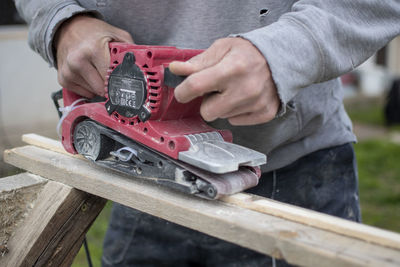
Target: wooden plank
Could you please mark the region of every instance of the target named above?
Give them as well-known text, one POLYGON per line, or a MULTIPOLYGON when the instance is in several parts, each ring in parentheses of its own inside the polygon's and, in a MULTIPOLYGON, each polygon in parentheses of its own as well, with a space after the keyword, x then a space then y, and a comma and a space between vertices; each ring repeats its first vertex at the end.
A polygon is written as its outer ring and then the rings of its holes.
POLYGON ((141 180, 118 174, 112 171, 101 168, 87 161, 33 146, 28 146, 5 151, 5 160, 9 163, 42 176, 56 180, 92 194, 100 196, 182 225, 269 255, 287 260, 289 263, 306 266, 400 266, 400 250, 388 248, 365 242, 356 238, 352 238, 284 219, 219 201, 210 201, 187 195, 141 180))
MULTIPOLYGON (((59 141, 46 137, 31 133, 32 134, 24 134, 22 137, 22 141, 28 144, 43 148, 60 153, 73 156, 71 155, 73 154, 68 153, 64 148, 60 141, 59 141)), ((79 155, 78 154, 74 156, 84 158, 79 155)))
MULTIPOLYGON (((400 235, 396 234, 392 232, 373 227, 363 224, 356 223, 336 217, 291 205, 265 198, 260 197, 250 194, 241 193, 225 197, 219 201, 221 201, 239 206, 245 208, 297 222, 351 237, 358 238, 367 242, 373 243, 397 249, 400 249, 400 235)), ((22 137, 23 141, 29 144, 37 146, 57 152, 63 153, 67 155, 72 155, 65 151, 61 143, 52 139, 33 134, 27 134, 22 137)))
POLYGON ((70 266, 75 256, 78 252, 84 236, 91 224, 105 205, 106 200, 57 182, 49 181, 44 187, 37 199, 36 204, 23 223, 9 240, 9 253, 2 258, 0 262, 1 266, 70 266))
POLYGON ((5 177, 0 179, 0 246, 1 244, 0 256, 8 251, 7 244, 11 235, 24 219, 33 207, 38 194, 40 192, 47 180, 35 175, 27 173, 21 173, 13 176, 5 177))
POLYGON ((39 187, 46 183, 47 181, 48 180, 36 175, 28 173, 24 172, 26 173, 22 173, 14 175, 1 178, 0 179, 0 195, 6 194, 10 192, 14 192, 17 190, 22 190, 26 188, 34 188, 39 187))
POLYGON ((244 208, 253 210, 308 225, 321 229, 333 232, 384 246, 400 250, 400 235, 392 232, 363 224, 355 223, 351 221, 328 215, 291 205, 269 199, 264 198, 249 194, 242 193, 224 197, 221 201, 239 206, 244 208))

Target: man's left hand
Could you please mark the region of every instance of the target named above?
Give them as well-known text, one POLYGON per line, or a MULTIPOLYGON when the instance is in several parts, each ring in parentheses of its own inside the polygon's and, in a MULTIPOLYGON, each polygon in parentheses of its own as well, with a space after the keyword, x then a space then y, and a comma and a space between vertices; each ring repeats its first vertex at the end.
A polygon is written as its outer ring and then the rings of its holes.
POLYGON ((280 102, 277 92, 267 61, 257 48, 247 40, 240 38, 224 38, 216 41, 206 50, 202 53, 186 62, 172 62, 169 67, 174 74, 179 75, 188 76, 175 90, 175 96, 178 102, 186 103, 199 96, 203 96, 203 101, 200 110, 201 115, 205 121, 212 121, 218 118, 225 118, 233 125, 253 125, 267 122, 273 119, 276 115, 280 106, 280 102))

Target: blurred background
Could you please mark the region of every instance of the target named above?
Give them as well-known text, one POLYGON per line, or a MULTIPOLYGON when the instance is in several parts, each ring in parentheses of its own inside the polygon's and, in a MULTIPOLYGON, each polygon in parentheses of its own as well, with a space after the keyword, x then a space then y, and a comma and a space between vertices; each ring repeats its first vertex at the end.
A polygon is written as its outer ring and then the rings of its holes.
MULTIPOLYGON (((352 72, 343 76, 345 106, 354 124, 354 130, 358 138, 358 142, 355 146, 358 163, 361 202, 363 222, 367 224, 394 231, 400 232, 400 79, 400 37, 398 37, 362 65, 352 72)), ((57 82, 57 75, 55 70, 50 68, 42 59, 29 48, 27 43, 28 29, 17 13, 12 0, 2 0, 0 4, 0 155, 0 177, 11 175, 21 171, 4 163, 2 159, 3 150, 22 145, 21 135, 27 133, 35 133, 49 137, 57 138, 55 127, 58 121, 57 114, 49 95, 60 88, 57 82)), ((94 266, 100 266, 101 248, 102 241, 107 225, 111 206, 109 202, 88 233, 89 246, 93 257, 94 266)), ((86 259, 82 250, 75 261, 73 266, 87 266, 86 259)))

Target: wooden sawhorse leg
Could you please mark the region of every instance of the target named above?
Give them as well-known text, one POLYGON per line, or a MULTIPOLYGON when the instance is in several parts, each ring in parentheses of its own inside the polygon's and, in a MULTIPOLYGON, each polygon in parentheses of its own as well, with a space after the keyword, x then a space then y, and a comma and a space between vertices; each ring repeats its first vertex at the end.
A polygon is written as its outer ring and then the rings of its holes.
POLYGON ((90 226, 106 204, 107 200, 73 188, 64 184, 52 181, 48 181, 36 199, 34 207, 29 214, 11 237, 8 243, 8 253, 0 260, 1 266, 70 266, 79 250, 83 242, 84 237, 90 226))

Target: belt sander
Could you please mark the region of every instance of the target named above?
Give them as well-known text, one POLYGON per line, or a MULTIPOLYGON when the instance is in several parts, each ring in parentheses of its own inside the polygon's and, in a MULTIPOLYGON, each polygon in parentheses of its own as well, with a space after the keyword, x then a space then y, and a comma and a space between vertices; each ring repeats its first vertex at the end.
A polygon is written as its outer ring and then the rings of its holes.
POLYGON ((260 174, 259 166, 266 163, 266 155, 232 143, 231 131, 215 129, 203 121, 199 112, 202 98, 197 98, 187 104, 178 103, 174 97, 174 88, 186 78, 171 73, 168 68, 169 63, 176 60, 184 62, 203 51, 163 46, 147 46, 118 43, 110 43, 110 64, 105 84, 106 96, 92 99, 84 99, 66 88, 52 96, 57 107, 58 101, 62 97, 64 107, 59 108, 61 118, 60 122, 62 143, 67 152, 75 154, 79 153, 99 165, 141 178, 145 178, 187 193, 210 199, 215 199, 225 195, 236 193, 257 185, 260 174))

